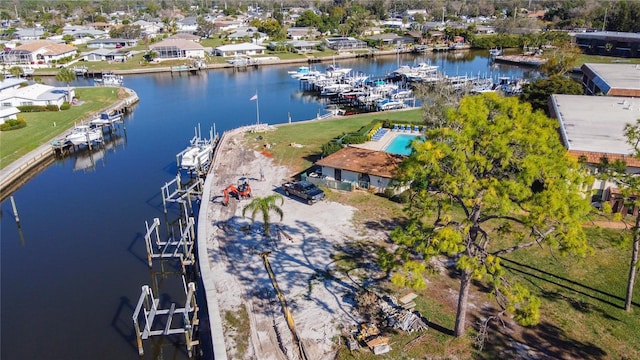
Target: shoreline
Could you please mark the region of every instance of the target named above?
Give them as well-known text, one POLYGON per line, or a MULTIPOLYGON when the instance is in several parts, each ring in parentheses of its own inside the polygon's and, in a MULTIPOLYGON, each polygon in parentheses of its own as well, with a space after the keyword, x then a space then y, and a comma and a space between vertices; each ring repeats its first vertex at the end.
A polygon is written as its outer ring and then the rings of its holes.
MULTIPOLYGON (((374 58, 380 56, 384 56, 397 55, 398 53, 407 54, 413 52, 410 50, 376 50, 365 53, 359 53, 345 52, 335 55, 331 55, 319 57, 309 57, 297 59, 284 59, 272 60, 268 59, 248 66, 265 66, 308 63, 309 64, 319 63, 358 58, 374 58)), ((117 69, 91 70, 90 73, 96 73, 111 72, 118 75, 129 75, 146 74, 172 72, 172 66, 161 66, 157 67, 147 68, 141 67, 127 70, 117 69)), ((236 65, 225 62, 225 63, 207 64, 199 70, 234 69, 236 65)), ((58 69, 48 70, 34 73, 33 76, 56 76, 58 69)), ((82 64, 82 62, 76 61, 66 66, 74 64, 82 64)), ((449 50, 452 51, 464 51, 469 49, 449 50)), ((180 60, 188 61, 191 59, 177 59, 180 60)), ((259 56, 253 59, 261 59, 259 56)))

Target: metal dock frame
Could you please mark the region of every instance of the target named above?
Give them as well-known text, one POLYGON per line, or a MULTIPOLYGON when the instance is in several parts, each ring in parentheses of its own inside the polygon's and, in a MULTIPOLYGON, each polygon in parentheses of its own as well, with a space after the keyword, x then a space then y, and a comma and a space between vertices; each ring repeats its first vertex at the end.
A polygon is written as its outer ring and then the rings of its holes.
POLYGON ((184 334, 189 357, 193 357, 193 347, 199 344, 199 340, 194 340, 194 334, 196 329, 199 325, 198 313, 198 308, 195 295, 196 288, 195 283, 191 282, 185 287, 186 300, 183 308, 176 308, 176 304, 172 303, 169 309, 158 309, 159 299, 155 298, 151 289, 148 285, 143 285, 140 297, 132 317, 136 335, 136 339, 138 350, 140 356, 144 356, 143 340, 147 340, 150 336, 163 336, 177 334, 184 334), (172 328, 173 322, 173 317, 177 314, 182 314, 182 323, 180 327, 172 328), (154 327, 155 320, 161 316, 166 316, 166 320, 163 328, 154 327), (142 309, 144 312, 144 325, 141 330, 139 320, 142 309))
POLYGON ((159 218, 154 218, 151 226, 145 220, 146 232, 144 237, 146 245, 148 264, 151 269, 153 265, 153 259, 179 259, 181 263, 183 274, 186 273, 186 266, 190 266, 195 264, 195 254, 194 250, 195 240, 195 219, 192 217, 188 217, 185 224, 181 218, 179 222, 180 237, 177 241, 172 238, 165 241, 161 240, 159 232, 160 222, 159 218))
POLYGON ((185 189, 181 183, 181 178, 179 173, 174 179, 162 186, 161 190, 164 213, 167 214, 167 202, 176 202, 186 204, 193 213, 193 208, 192 199, 201 197, 204 184, 203 178, 192 178, 192 182, 185 189))

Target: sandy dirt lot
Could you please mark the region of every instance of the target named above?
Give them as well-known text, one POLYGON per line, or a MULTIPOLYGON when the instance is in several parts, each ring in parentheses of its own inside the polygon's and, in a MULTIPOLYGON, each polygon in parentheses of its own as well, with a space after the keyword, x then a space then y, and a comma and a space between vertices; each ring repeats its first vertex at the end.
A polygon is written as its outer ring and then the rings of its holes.
POLYGON ((212 184, 208 218, 211 226, 207 247, 211 267, 215 274, 215 286, 224 327, 227 352, 229 359, 298 359, 291 332, 283 315, 282 308, 259 253, 270 251, 269 259, 279 287, 285 297, 294 319, 298 335, 309 358, 318 360, 334 358, 340 329, 354 327, 358 323, 351 299, 356 287, 349 279, 336 278, 328 281, 324 275, 331 270, 333 247, 349 239, 359 239, 358 232, 351 224, 354 208, 325 200, 311 206, 297 199, 284 197, 279 188, 283 180, 291 175, 287 168, 274 164, 271 158, 253 150, 246 149, 242 133, 225 141, 218 150, 221 161, 216 161, 213 168, 214 180, 212 184), (284 213, 283 219, 272 212, 272 223, 282 228, 292 239, 283 236, 266 239, 262 236, 262 219, 259 215, 254 222, 242 216, 242 208, 252 200, 246 199, 238 200, 231 198, 227 207, 222 205, 223 195, 222 190, 244 177, 249 180, 253 197, 262 197, 276 193, 282 194, 284 201, 280 207, 284 213), (224 319, 227 312, 238 314, 244 308, 248 314, 251 327, 247 346, 238 346, 247 339, 240 338, 224 319), (240 355, 237 347, 247 347, 240 355), (264 181, 260 181, 260 168, 264 175, 264 181))

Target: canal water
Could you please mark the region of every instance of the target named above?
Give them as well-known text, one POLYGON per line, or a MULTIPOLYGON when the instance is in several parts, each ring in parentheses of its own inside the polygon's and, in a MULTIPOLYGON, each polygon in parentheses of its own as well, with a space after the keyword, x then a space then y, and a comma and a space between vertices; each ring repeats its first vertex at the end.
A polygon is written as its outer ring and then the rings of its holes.
MULTIPOLYGON (((144 243, 145 224, 157 216, 164 225, 178 210, 172 209, 168 217, 164 217, 160 188, 176 176, 176 154, 185 148, 198 126, 205 135, 213 125, 218 133, 240 126, 256 123, 258 115, 260 122, 272 124, 311 119, 324 112, 325 104, 316 97, 303 92, 296 81, 287 75, 287 70, 295 70, 297 65, 263 67, 240 72, 229 69, 204 71, 197 75, 158 74, 126 76, 123 84, 139 93, 140 101, 125 118, 126 131, 106 148, 93 153, 57 160, 12 194, 19 212, 20 226, 16 224, 9 200, 1 204, 0 262, 1 268, 1 329, 0 358, 5 359, 137 359, 138 355, 131 317, 143 285, 149 284, 165 309, 174 301, 179 307, 183 305, 182 282, 177 267, 172 265, 148 267, 144 243), (258 101, 249 101, 257 93, 258 101)), ((340 62, 340 66, 373 75, 385 75, 401 65, 427 61, 437 65, 449 75, 473 75, 526 77, 537 76, 531 70, 489 63, 486 52, 468 52, 459 54, 406 55, 372 59, 355 59, 340 62)), ((145 343, 145 358, 183 359, 188 357, 179 337, 145 343)), ((208 339, 206 316, 202 325, 203 339, 208 339)), ((90 80, 80 79, 74 85, 91 85, 90 80)), ((205 355, 210 355, 210 348, 202 347, 205 355)), ((327 65, 317 64, 319 69, 327 65)))

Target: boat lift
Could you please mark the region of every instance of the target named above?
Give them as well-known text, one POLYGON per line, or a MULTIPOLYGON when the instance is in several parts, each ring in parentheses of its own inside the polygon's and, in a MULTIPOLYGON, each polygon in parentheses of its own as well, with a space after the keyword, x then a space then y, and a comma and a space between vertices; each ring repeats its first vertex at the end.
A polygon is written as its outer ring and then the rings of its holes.
POLYGON ((190 358, 193 356, 193 347, 199 345, 199 340, 194 340, 194 336, 199 325, 198 310, 195 294, 196 288, 195 283, 191 282, 186 285, 183 277, 183 285, 186 297, 184 308, 176 308, 176 304, 172 303, 169 309, 159 309, 159 299, 154 297, 152 290, 148 285, 143 285, 140 297, 132 317, 136 335, 136 339, 138 350, 140 356, 144 356, 143 340, 147 340, 150 336, 165 336, 177 334, 184 334, 188 354, 190 358), (174 315, 182 315, 182 320, 179 327, 172 328, 174 315), (144 326, 141 328, 139 321, 142 310, 143 314, 144 326), (164 322, 156 321, 161 317, 167 317, 164 322))
POLYGON ((193 208, 192 199, 201 198, 203 192, 204 182, 203 178, 192 178, 185 188, 181 182, 180 174, 177 174, 174 179, 164 185, 161 189, 164 212, 167 215, 167 202, 177 202, 186 205, 193 213, 193 208))
POLYGON ((181 218, 178 222, 180 239, 176 240, 172 237, 165 241, 161 240, 159 232, 160 224, 160 219, 155 217, 151 225, 145 220, 146 232, 144 237, 146 246, 148 264, 151 269, 153 265, 153 259, 179 259, 182 267, 183 274, 187 272, 185 267, 195 265, 195 253, 194 249, 195 243, 195 219, 192 217, 188 217, 185 224, 181 218))

